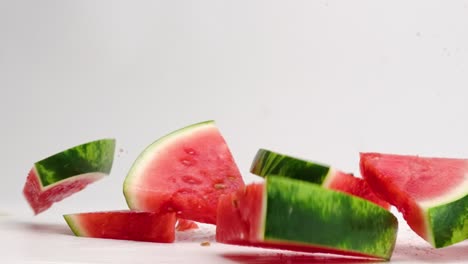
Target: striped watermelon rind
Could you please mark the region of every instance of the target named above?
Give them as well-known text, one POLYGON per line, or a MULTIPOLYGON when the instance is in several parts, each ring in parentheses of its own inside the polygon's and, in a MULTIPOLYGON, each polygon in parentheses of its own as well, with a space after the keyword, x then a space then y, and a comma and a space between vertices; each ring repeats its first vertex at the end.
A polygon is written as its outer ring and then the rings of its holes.
POLYGON ((237 211, 226 216, 218 214, 217 233, 217 240, 222 243, 298 250, 312 252, 335 253, 356 256, 384 259, 390 259, 395 245, 398 226, 397 219, 388 211, 366 200, 339 192, 326 189, 314 184, 294 179, 277 176, 267 176, 264 184, 262 202, 252 199, 245 201, 243 196, 247 194, 252 198, 256 196, 248 193, 259 186, 253 185, 248 185, 246 191, 237 193, 237 197, 223 197, 232 201, 220 201, 219 213, 237 211), (231 205, 234 209, 225 209, 231 205), (229 230, 236 227, 240 230, 229 230))
POLYGON ((390 204, 375 195, 364 179, 354 177, 352 174, 342 172, 328 165, 310 161, 265 149, 259 149, 252 163, 250 171, 254 174, 263 177, 270 175, 278 175, 313 183, 320 185, 325 188, 341 191, 349 194, 369 200, 388 210, 390 208, 390 204))

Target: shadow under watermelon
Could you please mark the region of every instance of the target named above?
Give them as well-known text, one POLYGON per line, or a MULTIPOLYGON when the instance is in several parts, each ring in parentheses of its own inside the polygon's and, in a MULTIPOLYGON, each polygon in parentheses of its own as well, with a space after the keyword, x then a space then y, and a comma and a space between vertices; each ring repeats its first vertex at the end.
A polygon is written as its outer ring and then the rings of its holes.
POLYGON ((381 261, 373 259, 369 259, 336 255, 328 254, 301 254, 290 252, 292 253, 276 253, 271 252, 267 253, 232 253, 222 254, 221 256, 231 261, 237 262, 243 264, 291 264, 295 263, 299 264, 314 263, 343 263, 341 264, 350 263, 380 263, 381 261))

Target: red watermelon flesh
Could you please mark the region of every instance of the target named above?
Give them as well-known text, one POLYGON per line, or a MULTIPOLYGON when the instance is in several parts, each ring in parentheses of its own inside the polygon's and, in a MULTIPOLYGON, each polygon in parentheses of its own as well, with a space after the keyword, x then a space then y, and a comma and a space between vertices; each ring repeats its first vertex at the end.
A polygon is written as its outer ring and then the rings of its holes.
POLYGON ((125 240, 146 241, 151 242, 172 243, 175 239, 175 230, 176 218, 175 213, 169 213, 159 214, 151 212, 119 211, 111 211, 107 212, 99 212, 83 213, 64 215, 66 221, 76 236, 125 240))
POLYGON ((126 178, 124 185, 124 193, 129 207, 135 210, 161 212, 177 212, 177 217, 212 224, 216 224, 216 211, 218 200, 221 195, 230 193, 244 186, 243 180, 227 145, 219 130, 211 120, 189 126, 174 132, 156 141, 148 147, 144 151, 136 160, 126 178))
POLYGON ((327 179, 323 186, 327 188, 335 190, 344 192, 352 195, 357 196, 370 201, 388 210, 389 210, 391 205, 387 202, 376 195, 369 186, 367 182, 363 179, 355 177, 351 174, 335 170, 335 174, 331 178, 330 180, 327 179))
POLYGON ((58 202, 71 195, 83 189, 88 185, 102 178, 104 175, 100 173, 90 174, 75 177, 70 180, 66 180, 57 185, 46 188, 41 187, 35 168, 32 168, 29 173, 23 189, 24 196, 36 215, 46 210, 51 207, 53 203, 58 202))
POLYGON ((176 231, 186 231, 190 230, 197 229, 199 228, 196 222, 190 220, 182 219, 178 219, 176 227, 176 231))
POLYGON ((403 215, 409 226, 420 236, 436 247, 444 247, 468 238, 468 211, 466 210, 468 203, 468 160, 464 159, 435 158, 403 155, 373 153, 361 153, 360 165, 361 173, 375 193, 390 203, 396 206, 403 215))
POLYGON ((264 188, 263 183, 255 183, 249 185, 245 188, 233 193, 221 197, 218 204, 216 238, 219 242, 243 245, 248 245, 258 240, 257 235, 261 225, 260 220, 256 221, 254 219, 262 219, 260 214, 262 206, 264 188))

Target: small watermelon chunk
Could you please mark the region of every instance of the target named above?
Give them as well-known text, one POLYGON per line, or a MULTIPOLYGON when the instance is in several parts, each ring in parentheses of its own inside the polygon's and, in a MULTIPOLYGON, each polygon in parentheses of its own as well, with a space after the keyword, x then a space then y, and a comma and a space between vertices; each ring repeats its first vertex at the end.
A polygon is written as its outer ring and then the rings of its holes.
POLYGON ((360 153, 360 166, 362 175, 377 194, 398 208, 410 227, 421 237, 437 248, 445 247, 464 240, 468 238, 468 159, 435 158, 404 155, 373 153, 360 153))
POLYGON ((175 239, 175 228, 176 218, 175 213, 169 213, 159 214, 152 212, 120 211, 109 211, 107 212, 96 212, 72 214, 64 215, 64 218, 71 229, 76 236, 126 240, 144 241, 151 242, 172 243, 175 239))
POLYGON ((344 193, 326 189, 312 183, 279 176, 267 176, 265 183, 256 183, 249 185, 244 189, 221 198, 218 207, 218 215, 216 231, 216 240, 222 243, 311 252, 331 253, 382 259, 390 259, 395 244, 398 224, 396 218, 388 211, 368 201, 344 193))
POLYGON ((115 147, 115 139, 103 139, 76 146, 39 161, 35 163, 33 167, 30 171, 23 189, 23 194, 36 215, 46 210, 51 207, 53 203, 60 201, 69 196, 83 189, 88 185, 102 178, 110 173, 113 162, 115 147))
POLYGON ((196 222, 189 220, 183 219, 179 219, 177 220, 176 231, 185 231, 192 230, 200 228, 199 227, 196 222))
POLYGON ((277 174, 282 176, 301 180, 321 185, 326 188, 343 192, 371 201, 386 209, 390 209, 390 204, 376 196, 365 180, 355 177, 351 174, 345 173, 326 165, 301 159, 264 149, 259 149, 252 163, 251 170, 252 173, 262 177, 273 174, 277 174))
POLYGON ((213 121, 208 121, 189 126, 176 131, 154 142, 143 151, 133 164, 124 182, 124 193, 129 208, 136 210, 159 212, 177 212, 177 217, 210 224, 216 224, 216 211, 218 200, 221 195, 230 193, 244 186, 244 182, 227 145, 220 132, 213 121))

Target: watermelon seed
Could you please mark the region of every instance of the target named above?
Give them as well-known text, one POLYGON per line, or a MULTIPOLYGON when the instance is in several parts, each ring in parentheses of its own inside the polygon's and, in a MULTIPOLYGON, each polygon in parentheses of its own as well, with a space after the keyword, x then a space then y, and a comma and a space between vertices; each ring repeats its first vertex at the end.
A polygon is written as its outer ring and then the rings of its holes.
POLYGON ((217 183, 219 184, 215 184, 214 187, 216 189, 220 190, 221 189, 225 189, 226 187, 226 185, 225 184, 217 183))
POLYGON ((210 242, 208 241, 204 241, 199 244, 202 246, 210 246, 210 242))

